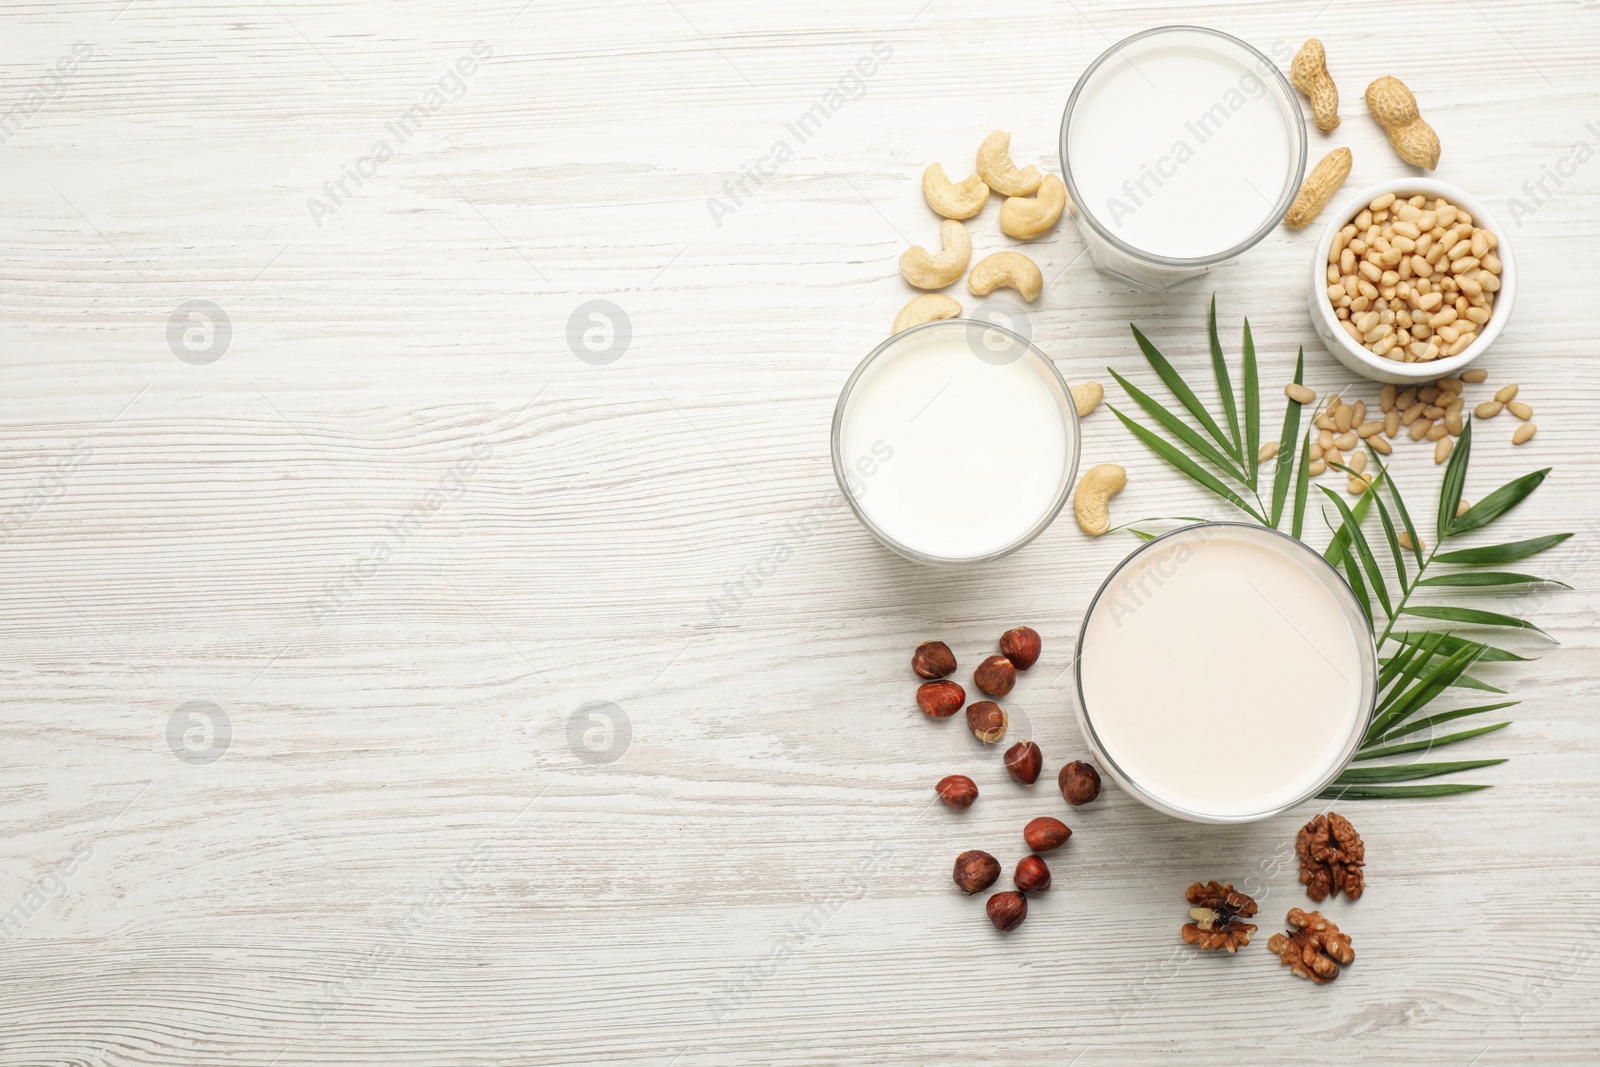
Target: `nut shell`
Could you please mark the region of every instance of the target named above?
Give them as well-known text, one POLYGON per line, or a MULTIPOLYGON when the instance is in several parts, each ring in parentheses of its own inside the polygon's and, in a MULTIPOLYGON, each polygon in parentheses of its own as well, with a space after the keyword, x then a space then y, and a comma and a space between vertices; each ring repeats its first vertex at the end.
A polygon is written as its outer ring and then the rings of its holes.
POLYGON ((928 641, 919 645, 914 654, 912 664, 914 672, 920 677, 931 680, 940 679, 954 672, 957 666, 956 660, 948 645, 941 641, 928 641))
POLYGON ((920 709, 929 717, 944 718, 956 714, 965 703, 966 691, 957 683, 947 678, 923 683, 917 690, 916 701, 920 709))
POLYGON ((1061 821, 1052 817, 1037 817, 1029 822, 1024 828, 1024 839, 1030 849, 1035 852, 1047 852, 1062 846, 1070 837, 1073 831, 1061 821))
POLYGON ((978 789, 972 778, 962 775, 950 775, 940 780, 936 786, 936 792, 942 802, 952 809, 960 811, 969 808, 978 797, 978 789))
POLYGON ((1016 743, 1007 750, 1004 757, 1005 768, 1012 779, 1023 785, 1033 785, 1039 778, 1042 767, 1042 752, 1035 742, 1029 740, 1016 743))
POLYGON ((1014 688, 1016 677, 1016 669, 1013 663, 1003 655, 993 655, 984 659, 974 673, 974 682, 981 691, 992 697, 1003 698, 1014 688))
POLYGON ((1058 775, 1058 785, 1063 796, 1071 805, 1078 806, 1089 803, 1097 798, 1101 789, 1101 779, 1097 770, 1091 765, 1082 761, 1072 761, 1063 767, 1058 775))
POLYGON ((1031 855, 1023 858, 1018 862, 1013 878, 1017 890, 1021 892, 1041 892, 1048 889, 1051 883, 1051 873, 1045 861, 1037 856, 1031 855))
POLYGON ((986 903, 986 913, 996 929, 1002 932, 1008 932, 1020 926, 1026 917, 1028 903, 1022 893, 1010 891, 993 894, 986 903))
POLYGON ((988 744, 995 744, 1004 737, 1008 724, 1008 717, 1001 706, 991 701, 980 701, 969 705, 966 711, 967 725, 975 737, 988 744))
POLYGON ((953 873, 953 881, 965 894, 974 894, 990 887, 999 878, 1001 871, 1000 864, 993 856, 980 850, 970 850, 957 857, 953 873))
POLYGON ((1018 671, 1027 671, 1038 660, 1042 647, 1040 635, 1032 627, 1022 626, 1007 631, 1000 637, 1000 648, 1002 653, 1018 671))

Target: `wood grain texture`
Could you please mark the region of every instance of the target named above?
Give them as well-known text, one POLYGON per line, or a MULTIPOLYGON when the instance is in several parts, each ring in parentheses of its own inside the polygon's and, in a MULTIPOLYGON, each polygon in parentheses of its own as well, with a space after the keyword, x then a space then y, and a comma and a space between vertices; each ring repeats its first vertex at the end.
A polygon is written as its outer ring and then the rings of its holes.
MULTIPOLYGON (((983 846, 1013 864, 1026 818, 1064 810, 1051 788, 1024 793, 953 724, 916 715, 906 659, 918 639, 943 636, 969 666, 1018 621, 1042 631, 1046 655, 1011 698, 1013 716, 1055 766, 1080 755, 1066 667, 1086 597, 1131 544, 1058 523, 1024 552, 976 571, 923 570, 880 550, 834 500, 826 431, 839 386, 910 295, 894 268, 903 246, 937 237, 917 180, 934 158, 957 174, 990 128, 1011 129, 1017 159, 1055 169, 1056 123, 1078 72, 1114 39, 1169 21, 1209 24, 1288 55, 1311 32, 1326 41, 1346 120, 1331 140, 1354 149, 1353 186, 1404 173, 1359 102, 1371 77, 1403 75, 1445 143, 1439 174, 1502 206, 1594 133, 1600 15, 1592 3, 1134 3, 1008 8, 946 0, 767 5, 701 0, 179 4, 156 0, 8 4, 0 48, 0 116, 84 41, 92 51, 0 145, 0 518, 1 522, 0 916, 21 913, 0 944, 0 1064, 30 1065, 672 1064, 1265 1063, 1593 1064, 1600 1055, 1600 974, 1596 586, 1600 477, 1591 449, 1600 161, 1581 164, 1513 234, 1524 280, 1511 325, 1484 364, 1538 408, 1539 436, 1521 450, 1481 432, 1467 496, 1552 462, 1554 478, 1497 533, 1578 532, 1540 567, 1577 588, 1525 606, 1562 646, 1493 672, 1521 697, 1512 728, 1465 747, 1512 759, 1479 775, 1495 789, 1456 800, 1351 805, 1370 852, 1368 894, 1327 908, 1354 935, 1358 963, 1329 989, 1293 980, 1264 950, 1200 959, 1177 940, 1186 884, 1228 878, 1262 897, 1263 932, 1301 897, 1289 848, 1308 809, 1249 827, 1204 830, 1160 817, 1115 791, 1069 818, 1077 832, 1024 928, 1004 939, 947 882, 954 854, 983 846), (196 366, 168 347, 168 317, 190 299, 223 307, 234 333, 222 359, 196 366), (619 360, 594 366, 568 347, 568 318, 594 298, 625 309, 633 337, 619 360), (893 53, 803 144, 787 129, 880 42, 893 53), (479 43, 493 52, 405 140, 388 132, 479 43), (794 153, 718 223, 706 203, 787 137, 794 153), (930 805, 932 782, 958 769, 977 778, 985 797, 964 816, 930 805), (334 206, 323 189, 383 139, 395 151, 334 206), (192 701, 224 712, 232 738, 213 762, 198 731, 192 701), (1397 45, 1392 28, 1432 25, 1446 55, 1397 45)), ((1216 290, 1230 350, 1248 314, 1273 402, 1301 344, 1318 391, 1350 385, 1310 331, 1302 282, 1311 236, 1281 230, 1201 283, 1164 296, 1136 293, 1091 269, 1066 226, 1030 247, 1048 281, 1031 326, 1070 378, 1151 377, 1126 336, 1133 320, 1187 370, 1204 368, 1203 311, 1216 290)), ((1123 517, 1211 509, 1101 413, 1085 422, 1084 461, 1128 465, 1123 517)), ((1398 476, 1425 499, 1439 470, 1421 446, 1396 448, 1398 476)), ((990 209, 974 225, 976 254, 1002 246, 990 209)))

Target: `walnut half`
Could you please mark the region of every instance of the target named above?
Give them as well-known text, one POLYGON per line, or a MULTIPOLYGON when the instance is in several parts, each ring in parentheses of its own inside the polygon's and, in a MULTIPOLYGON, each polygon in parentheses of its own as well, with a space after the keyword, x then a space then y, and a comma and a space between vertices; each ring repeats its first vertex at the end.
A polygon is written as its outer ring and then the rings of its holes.
POLYGON ((1320 902, 1343 891, 1350 901, 1360 898, 1364 889, 1364 843, 1349 821, 1336 813, 1329 812, 1315 817, 1298 832, 1296 847, 1301 863, 1300 880, 1312 900, 1320 902))
POLYGON ((1354 955, 1349 936, 1342 933, 1332 921, 1324 918, 1318 911, 1305 912, 1297 908, 1287 912, 1287 923, 1295 929, 1288 934, 1276 933, 1269 939, 1268 949, 1279 955, 1281 963, 1290 967, 1296 976, 1321 984, 1332 982, 1340 974, 1340 965, 1353 963, 1354 955))
POLYGON ((1184 925, 1181 932, 1184 942, 1208 950, 1224 950, 1231 953, 1248 944, 1258 927, 1239 920, 1257 914, 1257 904, 1250 896, 1234 890, 1231 884, 1212 881, 1207 884, 1196 882, 1186 891, 1186 899, 1192 906, 1189 912, 1192 921, 1184 925))

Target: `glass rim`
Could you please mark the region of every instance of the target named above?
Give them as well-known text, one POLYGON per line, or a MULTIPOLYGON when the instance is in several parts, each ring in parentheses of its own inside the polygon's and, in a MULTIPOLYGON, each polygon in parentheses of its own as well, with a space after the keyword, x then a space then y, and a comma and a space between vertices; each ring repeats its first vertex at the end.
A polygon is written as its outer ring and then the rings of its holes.
POLYGON ((1080 455, 1080 426, 1070 387, 1053 358, 1029 338, 1003 326, 980 319, 958 317, 927 322, 893 334, 877 345, 858 363, 842 387, 836 404, 830 431, 830 453, 836 484, 858 521, 880 543, 905 559, 932 565, 957 565, 990 562, 1004 557, 1028 545, 1053 523, 1071 495, 1080 455), (1057 406, 1062 415, 1068 441, 1062 480, 1050 505, 1024 534, 996 551, 974 556, 940 556, 922 552, 898 541, 869 518, 848 485, 842 453, 842 429, 847 405, 862 375, 892 346, 918 333, 948 330, 953 328, 995 330, 1022 348, 1023 355, 1043 370, 1052 385, 1058 387, 1057 406))
POLYGON ((1152 538, 1133 549, 1108 574, 1086 607, 1078 632, 1073 661, 1078 723, 1095 755, 1123 788, 1152 809, 1194 822, 1212 824, 1239 824, 1257 821, 1283 813, 1318 795, 1338 778, 1349 765, 1377 712, 1379 663, 1375 635, 1371 623, 1343 575, 1327 559, 1304 542, 1275 528, 1236 520, 1213 520, 1185 525, 1152 538), (1101 600, 1114 581, 1134 560, 1161 542, 1205 528, 1233 527, 1257 534, 1269 534, 1297 546, 1299 552, 1320 562, 1322 569, 1338 581, 1331 587, 1341 591, 1349 615, 1359 620, 1368 640, 1359 648, 1362 660, 1362 703, 1366 709, 1329 773, 1302 795, 1286 803, 1259 812, 1240 815, 1219 815, 1188 809, 1157 796, 1143 786, 1111 757, 1094 726, 1083 688, 1083 654, 1088 626, 1101 600))
POLYGON ((1172 268, 1193 268, 1210 267, 1234 258, 1258 243, 1280 223, 1291 205, 1305 176, 1309 145, 1303 110, 1295 90, 1275 62, 1253 46, 1233 35, 1207 27, 1185 24, 1175 24, 1150 28, 1131 35, 1112 45, 1099 55, 1080 76, 1066 104, 1060 126, 1059 149, 1063 180, 1076 217, 1086 221, 1096 234, 1121 252, 1135 259, 1172 268), (1222 39, 1256 56, 1263 71, 1270 71, 1277 86, 1280 99, 1287 103, 1293 118, 1285 122, 1298 146, 1296 165, 1292 180, 1288 182, 1264 220, 1246 239, 1226 250, 1199 257, 1171 257, 1132 246, 1111 232, 1087 205, 1074 181, 1067 148, 1071 120, 1080 96, 1092 77, 1127 45, 1147 37, 1175 32, 1195 32, 1222 39))

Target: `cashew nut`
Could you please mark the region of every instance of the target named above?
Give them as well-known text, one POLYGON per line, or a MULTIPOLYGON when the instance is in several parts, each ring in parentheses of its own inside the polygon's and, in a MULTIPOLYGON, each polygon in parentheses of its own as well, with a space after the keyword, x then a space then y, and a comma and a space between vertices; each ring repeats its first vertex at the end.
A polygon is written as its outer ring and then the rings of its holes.
POLYGON ((1067 196, 1064 184, 1056 175, 1046 174, 1034 197, 1010 197, 1003 203, 1000 213, 1000 228, 1005 234, 1018 239, 1029 239, 1042 235, 1056 225, 1065 207, 1067 196))
POLYGON ((932 164, 925 170, 922 180, 922 191, 928 205, 938 214, 948 219, 961 220, 972 218, 981 212, 990 195, 989 187, 978 174, 974 174, 958 183, 950 181, 941 164, 936 162, 932 164))
POLYGON ((961 305, 954 298, 941 294, 926 294, 914 298, 901 309, 894 321, 892 333, 896 334, 912 327, 933 321, 958 317, 962 311, 961 305))
POLYGON ((1019 170, 1010 157, 1008 152, 1011 135, 1005 131, 995 130, 983 141, 977 153, 976 168, 979 175, 994 191, 1006 196, 1024 196, 1033 194, 1041 185, 1041 176, 1036 167, 1030 165, 1019 170))
POLYGON ((1074 497, 1074 510, 1078 524, 1088 535, 1097 537, 1109 531, 1110 527, 1109 511, 1109 499, 1124 488, 1126 481, 1126 472, 1123 467, 1113 464, 1101 464, 1092 468, 1079 480, 1074 497))
POLYGON ((987 296, 997 288, 1012 287, 1029 303, 1035 302, 1042 290, 1043 280, 1040 268, 1028 257, 1018 252, 1004 251, 990 254, 974 265, 968 278, 969 289, 974 296, 987 296))
POLYGON ((1103 399, 1104 391, 1102 384, 1093 381, 1069 387, 1076 408, 1077 414, 1080 419, 1086 416, 1096 409, 1103 399))
POLYGON ((917 288, 933 290, 944 288, 957 280, 966 269, 971 257, 971 240, 962 222, 947 219, 941 225, 942 251, 932 255, 919 245, 911 247, 901 255, 899 263, 902 274, 909 283, 917 288))

